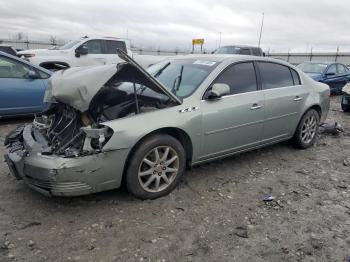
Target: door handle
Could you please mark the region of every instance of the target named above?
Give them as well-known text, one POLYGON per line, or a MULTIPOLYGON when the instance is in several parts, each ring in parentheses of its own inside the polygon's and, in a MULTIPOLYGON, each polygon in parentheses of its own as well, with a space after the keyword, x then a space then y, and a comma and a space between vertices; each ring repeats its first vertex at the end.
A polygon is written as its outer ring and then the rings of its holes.
POLYGON ((261 108, 261 106, 256 103, 254 103, 250 109, 252 110, 256 110, 261 108))
POLYGON ((302 97, 297 96, 292 100, 297 101, 298 101, 302 100, 302 97))

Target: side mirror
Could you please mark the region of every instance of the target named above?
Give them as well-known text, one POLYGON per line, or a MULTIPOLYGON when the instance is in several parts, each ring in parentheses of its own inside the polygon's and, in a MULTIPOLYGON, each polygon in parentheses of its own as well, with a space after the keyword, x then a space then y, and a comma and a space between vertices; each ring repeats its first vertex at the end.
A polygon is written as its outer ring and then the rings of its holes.
POLYGON ((39 76, 35 71, 31 70, 32 71, 29 71, 27 75, 29 79, 38 79, 39 77, 39 76))
POLYGON ((82 45, 78 47, 75 51, 75 55, 76 57, 80 57, 82 55, 87 55, 88 53, 88 48, 84 45, 82 45))
POLYGON ((222 96, 230 94, 230 86, 226 84, 220 83, 214 83, 212 87, 208 94, 208 99, 217 99, 222 97, 222 96))

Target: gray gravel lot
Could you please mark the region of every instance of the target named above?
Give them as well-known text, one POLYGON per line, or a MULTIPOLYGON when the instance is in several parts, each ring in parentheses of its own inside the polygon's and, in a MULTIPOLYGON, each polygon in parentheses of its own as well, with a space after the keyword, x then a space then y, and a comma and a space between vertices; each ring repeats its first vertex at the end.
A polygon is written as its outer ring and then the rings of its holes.
MULTIPOLYGON (((189 261, 347 261, 350 256, 350 136, 344 133, 337 137, 322 134, 313 149, 297 150, 284 143, 196 167, 186 173, 184 180, 173 193, 163 198, 151 201, 136 200, 123 189, 88 196, 72 198, 47 198, 33 191, 10 176, 6 164, 0 161, 0 261, 189 261), (273 195, 276 200, 266 203, 261 200, 266 195, 273 195)), ((340 97, 333 97, 331 109, 327 121, 341 123, 346 131, 350 131, 350 117, 340 110, 340 97)), ((0 155, 6 151, 3 146, 4 136, 20 122, 30 121, 30 119, 0 121, 0 155)))

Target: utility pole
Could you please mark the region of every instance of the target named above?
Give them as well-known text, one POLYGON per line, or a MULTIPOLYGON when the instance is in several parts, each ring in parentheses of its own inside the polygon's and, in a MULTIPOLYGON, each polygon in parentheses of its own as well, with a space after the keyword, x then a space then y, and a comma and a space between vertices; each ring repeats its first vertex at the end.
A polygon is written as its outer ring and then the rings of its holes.
POLYGON ((260 47, 262 34, 264 22, 264 13, 262 13, 262 21, 260 31, 259 38, 258 47, 260 47))
POLYGON ((221 36, 222 32, 219 32, 219 49, 221 46, 221 36))

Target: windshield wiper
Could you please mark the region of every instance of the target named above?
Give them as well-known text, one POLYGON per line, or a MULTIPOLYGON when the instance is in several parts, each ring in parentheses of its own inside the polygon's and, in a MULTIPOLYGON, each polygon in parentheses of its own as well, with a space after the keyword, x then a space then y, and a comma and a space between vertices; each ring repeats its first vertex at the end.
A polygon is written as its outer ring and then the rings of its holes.
POLYGON ((170 65, 170 62, 167 63, 161 68, 157 71, 153 77, 155 78, 159 76, 165 69, 166 68, 170 65))
POLYGON ((181 65, 180 74, 175 78, 172 89, 171 88, 171 92, 173 92, 176 96, 176 93, 179 89, 182 79, 183 71, 184 67, 185 66, 181 65))

